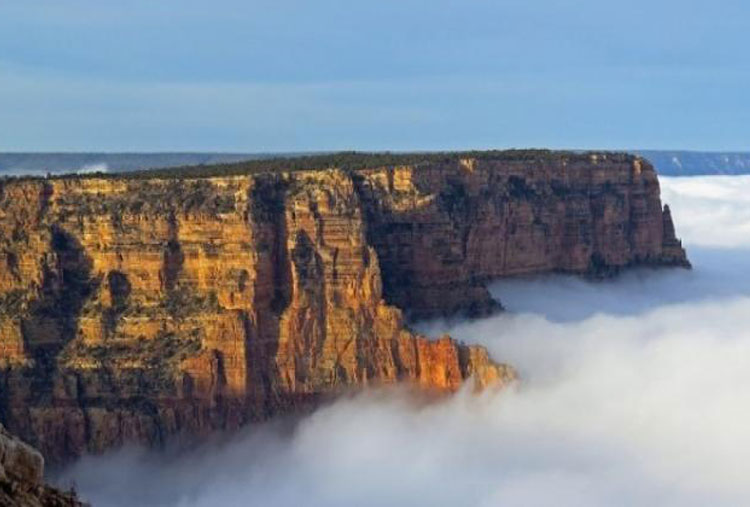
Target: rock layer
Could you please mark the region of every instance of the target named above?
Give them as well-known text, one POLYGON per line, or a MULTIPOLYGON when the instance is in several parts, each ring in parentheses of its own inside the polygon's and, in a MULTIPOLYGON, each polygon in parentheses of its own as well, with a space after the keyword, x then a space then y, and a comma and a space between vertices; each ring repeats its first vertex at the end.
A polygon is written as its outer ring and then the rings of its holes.
POLYGON ((656 176, 648 163, 624 155, 558 155, 529 160, 457 158, 440 162, 352 171, 336 169, 196 178, 154 178, 96 177, 5 181, 0 191, 0 417, 10 429, 42 450, 47 459, 60 461, 130 442, 159 445, 167 439, 200 435, 314 405, 320 398, 354 388, 403 382, 437 392, 455 391, 468 377, 481 386, 508 384, 516 377, 511 367, 492 362, 484 349, 460 344, 447 337, 430 341, 405 327, 402 309, 420 316, 468 311, 478 315, 497 307, 482 284, 496 277, 550 271, 607 275, 629 265, 688 265, 667 209, 662 210, 656 176))
POLYGON ((497 307, 484 286, 487 281, 501 277, 549 272, 564 272, 599 277, 612 275, 629 266, 690 266, 681 243, 677 239, 668 206, 662 209, 658 179, 651 165, 643 160, 620 154, 592 154, 588 155, 547 157, 537 160, 460 159, 423 167, 400 167, 360 171, 355 178, 367 211, 370 240, 379 255, 387 300, 419 317, 433 317, 465 311, 471 315, 486 314, 497 307))
POLYGON ((44 460, 39 452, 9 433, 0 424, 0 505, 7 507, 75 507, 84 505, 77 500, 75 493, 64 493, 43 483, 44 467, 44 460))

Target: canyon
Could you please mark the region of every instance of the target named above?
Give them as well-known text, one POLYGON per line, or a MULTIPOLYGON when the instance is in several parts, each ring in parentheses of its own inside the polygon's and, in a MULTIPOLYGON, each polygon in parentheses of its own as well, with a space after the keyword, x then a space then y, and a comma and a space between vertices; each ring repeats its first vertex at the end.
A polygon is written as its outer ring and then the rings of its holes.
POLYGON ((502 388, 518 380, 514 367, 491 359, 484 348, 459 343, 446 335, 434 341, 409 330, 409 319, 463 315, 475 317, 502 310, 485 286, 498 278, 553 272, 608 278, 629 267, 690 266, 674 227, 668 206, 662 206, 657 175, 648 161, 626 154, 531 151, 460 153, 424 157, 396 156, 387 165, 363 155, 361 165, 347 166, 325 157, 310 157, 308 168, 238 164, 168 172, 5 179, 0 184, 0 422, 56 464, 130 443, 154 446, 196 438, 280 415, 308 410, 334 396, 362 388, 403 384, 434 395, 456 391, 469 380, 475 389, 502 388))

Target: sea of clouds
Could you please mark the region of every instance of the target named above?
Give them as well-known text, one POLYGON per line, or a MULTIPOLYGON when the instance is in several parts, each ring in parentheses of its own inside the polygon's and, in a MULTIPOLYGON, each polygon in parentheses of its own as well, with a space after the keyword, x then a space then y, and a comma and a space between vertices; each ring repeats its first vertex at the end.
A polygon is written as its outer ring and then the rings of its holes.
POLYGON ((254 505, 437 506, 750 505, 750 485, 745 468, 750 460, 750 201, 750 177, 662 178, 664 200, 671 205, 678 232, 685 241, 694 270, 633 271, 615 280, 592 284, 569 276, 499 281, 491 289, 510 311, 496 317, 476 321, 420 323, 417 327, 430 335, 446 331, 467 342, 485 344, 496 359, 513 363, 523 378, 517 389, 475 395, 465 391, 441 403, 419 404, 400 391, 374 391, 338 401, 291 425, 282 422, 251 428, 224 443, 209 445, 178 455, 155 454, 131 448, 102 457, 84 459, 55 479, 62 485, 75 481, 80 495, 99 506, 161 505, 174 506, 254 505))

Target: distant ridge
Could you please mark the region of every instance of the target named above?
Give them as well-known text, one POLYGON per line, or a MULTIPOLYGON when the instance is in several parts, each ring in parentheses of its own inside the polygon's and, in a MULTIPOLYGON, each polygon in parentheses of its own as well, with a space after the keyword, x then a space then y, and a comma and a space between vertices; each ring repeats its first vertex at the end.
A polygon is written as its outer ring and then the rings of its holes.
POLYGON ((633 161, 637 156, 624 152, 555 151, 544 149, 502 150, 426 152, 363 152, 353 151, 283 154, 259 156, 248 155, 239 161, 217 162, 195 161, 200 157, 190 157, 186 164, 178 164, 179 156, 169 158, 175 165, 150 165, 143 168, 122 168, 122 164, 110 166, 105 163, 92 163, 75 170, 60 168, 29 173, 23 170, 8 171, 5 176, 32 178, 43 178, 48 175, 53 178, 64 177, 111 177, 135 179, 148 178, 195 178, 309 170, 319 170, 334 167, 345 170, 358 170, 409 165, 422 167, 426 164, 457 163, 462 159, 488 160, 532 163, 542 160, 558 160, 563 158, 570 161, 588 162, 593 158, 606 159, 612 161, 633 161))
POLYGON ((713 152, 642 150, 633 152, 651 161, 660 175, 675 176, 720 175, 731 175, 750 174, 750 152, 713 152))
POLYGON ((37 153, 0 153, 0 175, 37 175, 82 172, 126 172, 145 169, 164 168, 192 165, 230 163, 276 157, 278 154, 267 153, 245 154, 237 153, 185 152, 163 153, 68 153, 41 152, 37 153))
MULTIPOLYGON (((126 172, 151 169, 203 165, 228 164, 246 161, 305 155, 310 153, 225 153, 203 152, 143 153, 60 153, 52 152, 20 153, 0 153, 0 176, 99 172, 126 172)), ((630 151, 651 161, 659 174, 667 176, 726 175, 750 174, 750 152, 713 152, 646 150, 634 150, 630 151)))

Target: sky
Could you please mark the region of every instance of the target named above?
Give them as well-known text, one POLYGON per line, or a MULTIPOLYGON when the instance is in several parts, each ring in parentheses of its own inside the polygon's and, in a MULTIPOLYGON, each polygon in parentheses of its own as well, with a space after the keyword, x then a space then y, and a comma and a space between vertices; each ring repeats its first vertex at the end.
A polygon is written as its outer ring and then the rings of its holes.
POLYGON ((213 505, 406 506, 612 506, 657 505, 664 506, 749 505, 750 411, 750 242, 747 197, 750 193, 750 176, 661 178, 662 187, 694 269, 635 270, 603 283, 562 276, 499 280, 489 288, 508 310, 488 319, 421 322, 417 328, 433 337, 446 331, 465 342, 484 344, 496 360, 508 362, 519 370, 520 382, 511 388, 474 394, 467 389, 436 403, 417 403, 399 390, 368 391, 330 403, 292 425, 288 421, 248 427, 227 439, 174 454, 127 448, 102 456, 84 458, 54 478, 61 486, 75 484, 82 497, 100 506, 208 507, 213 505))
POLYGON ((9 0, 0 2, 0 151, 216 151, 261 152, 338 150, 427 150, 523 147, 633 149, 747 150, 748 144, 750 69, 750 4, 744 0, 632 0, 624 3, 595 0, 384 0, 379 2, 262 0, 121 0, 9 0))

